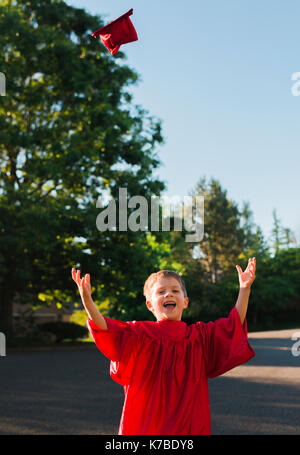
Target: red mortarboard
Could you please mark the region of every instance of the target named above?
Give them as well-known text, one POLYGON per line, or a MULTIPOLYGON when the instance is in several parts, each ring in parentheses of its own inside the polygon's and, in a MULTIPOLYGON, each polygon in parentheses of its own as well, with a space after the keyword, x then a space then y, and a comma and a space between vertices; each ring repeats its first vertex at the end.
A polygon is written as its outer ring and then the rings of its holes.
POLYGON ((99 36, 104 44, 109 50, 112 55, 116 54, 122 44, 124 44, 138 40, 138 37, 135 29, 129 17, 129 16, 133 14, 133 9, 130 9, 128 12, 101 28, 92 33, 92 36, 96 38, 99 36))

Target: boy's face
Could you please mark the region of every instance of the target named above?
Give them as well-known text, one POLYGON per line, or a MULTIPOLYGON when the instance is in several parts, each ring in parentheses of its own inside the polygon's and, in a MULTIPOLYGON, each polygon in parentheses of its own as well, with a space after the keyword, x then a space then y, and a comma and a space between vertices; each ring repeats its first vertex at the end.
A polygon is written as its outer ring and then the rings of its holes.
POLYGON ((187 308, 189 299, 185 297, 180 284, 174 277, 160 277, 151 289, 151 293, 146 302, 148 309, 151 310, 158 321, 167 320, 171 320, 180 321, 184 309, 187 308))

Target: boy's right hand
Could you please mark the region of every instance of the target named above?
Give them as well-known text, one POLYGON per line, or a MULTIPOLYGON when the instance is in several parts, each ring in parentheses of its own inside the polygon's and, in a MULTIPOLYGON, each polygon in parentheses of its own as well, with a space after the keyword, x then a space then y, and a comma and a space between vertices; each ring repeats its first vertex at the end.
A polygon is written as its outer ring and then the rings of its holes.
POLYGON ((78 287, 81 298, 84 301, 90 298, 91 298, 91 289, 90 276, 91 275, 87 274, 82 278, 80 276, 80 270, 75 271, 77 270, 73 268, 72 269, 72 277, 73 279, 76 283, 78 287))

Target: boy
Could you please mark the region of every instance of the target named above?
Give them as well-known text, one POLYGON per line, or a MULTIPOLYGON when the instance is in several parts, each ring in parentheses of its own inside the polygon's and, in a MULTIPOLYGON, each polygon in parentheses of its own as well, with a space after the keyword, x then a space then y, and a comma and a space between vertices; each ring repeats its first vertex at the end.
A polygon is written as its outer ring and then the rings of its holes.
POLYGON ((245 272, 236 265, 239 277, 240 289, 236 304, 227 318, 221 318, 214 322, 197 322, 189 326, 181 320, 182 313, 189 301, 183 280, 176 272, 162 271, 151 274, 144 286, 147 307, 156 316, 156 321, 138 321, 124 322, 102 316, 96 307, 91 297, 90 275, 80 279, 80 271, 72 270, 72 276, 78 287, 82 301, 88 315, 88 327, 97 346, 104 355, 110 359, 110 376, 124 387, 125 398, 118 435, 194 435, 211 434, 210 410, 207 379, 218 376, 252 358, 255 354, 248 342, 246 323, 245 319, 251 286, 255 278, 256 258, 250 258, 245 272))

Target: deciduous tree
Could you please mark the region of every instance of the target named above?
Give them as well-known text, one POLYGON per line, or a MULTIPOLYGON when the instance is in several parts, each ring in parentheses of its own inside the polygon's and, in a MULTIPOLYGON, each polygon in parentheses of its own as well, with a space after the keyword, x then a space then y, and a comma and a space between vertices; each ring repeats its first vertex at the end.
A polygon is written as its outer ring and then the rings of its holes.
POLYGON ((126 187, 129 195, 138 194, 148 197, 152 194, 159 194, 164 187, 164 183, 152 176, 159 163, 155 150, 162 139, 160 122, 139 106, 134 105, 129 87, 139 81, 136 72, 123 63, 124 55, 120 50, 113 58, 90 33, 104 25, 100 17, 88 14, 85 10, 72 7, 64 3, 47 0, 6 1, 0 0, 0 67, 6 78, 6 95, 0 98, 0 164, 1 168, 0 189, 0 328, 12 326, 12 305, 14 301, 33 304, 41 294, 40 304, 46 304, 47 296, 56 294, 61 303, 74 299, 75 293, 70 273, 71 266, 80 267, 94 278, 94 283, 106 284, 106 294, 116 293, 116 289, 121 286, 127 290, 129 269, 140 267, 147 257, 144 253, 145 236, 124 232, 99 232, 96 227, 97 200, 105 194, 117 197, 118 187, 126 187))

